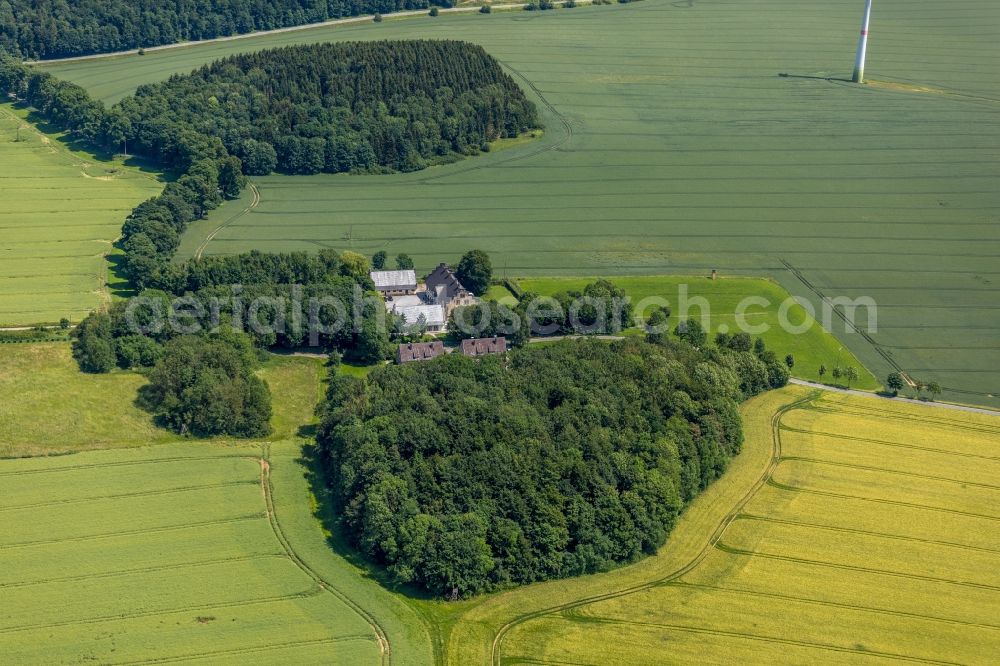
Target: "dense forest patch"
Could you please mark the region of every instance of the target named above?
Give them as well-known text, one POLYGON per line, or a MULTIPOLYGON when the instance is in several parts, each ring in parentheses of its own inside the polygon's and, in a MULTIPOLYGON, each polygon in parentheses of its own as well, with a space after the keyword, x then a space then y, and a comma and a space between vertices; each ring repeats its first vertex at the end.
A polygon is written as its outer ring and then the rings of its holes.
POLYGON ((425 0, 215 0, 208 2, 185 0, 164 3, 157 0, 63 0, 59 2, 39 2, 35 0, 0 0, 0 46, 27 57, 44 59, 94 54, 194 40, 200 40, 325 21, 342 17, 425 8, 432 4, 425 0))
POLYGON ((229 57, 159 84, 143 86, 122 106, 135 128, 139 150, 161 154, 165 126, 190 126, 200 133, 220 138, 230 154, 240 157, 247 175, 265 175, 274 170, 306 174, 385 169, 411 171, 454 154, 472 154, 492 140, 514 137, 539 124, 534 106, 495 60, 479 46, 457 41, 383 41, 289 47, 229 57))
POLYGON ((334 375, 317 441, 328 462, 335 494, 349 539, 365 555, 386 566, 394 581, 418 585, 435 595, 468 595, 516 584, 601 571, 654 552, 663 543, 684 506, 724 472, 731 457, 739 453, 743 435, 736 405, 741 399, 787 382, 787 374, 767 351, 703 350, 669 339, 657 345, 630 339, 610 344, 599 341, 567 341, 543 347, 535 346, 476 361, 454 353, 431 362, 383 367, 364 380, 334 375))
MULTIPOLYGON (((220 205, 224 198, 236 198, 247 183, 245 173, 267 173, 278 166, 288 172, 410 170, 479 150, 492 139, 513 136, 537 124, 536 108, 482 47, 455 41, 400 41, 297 46, 232 57, 160 84, 146 86, 111 109, 91 98, 85 89, 26 66, 0 49, 0 94, 9 94, 38 110, 44 117, 83 140, 112 152, 126 146, 181 174, 162 194, 137 206, 125 222, 121 242, 124 253, 123 270, 137 291, 152 287, 180 296, 192 281, 204 286, 195 261, 182 266, 171 262, 186 227, 220 205)), ((231 274, 255 273, 259 255, 240 255, 226 271, 231 274)))

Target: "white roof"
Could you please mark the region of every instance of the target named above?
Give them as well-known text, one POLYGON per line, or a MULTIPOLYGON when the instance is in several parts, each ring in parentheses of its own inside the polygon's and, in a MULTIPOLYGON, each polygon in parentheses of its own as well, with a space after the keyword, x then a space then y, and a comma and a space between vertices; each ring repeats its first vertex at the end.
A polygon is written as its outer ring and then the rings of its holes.
POLYGON ((398 270, 394 271, 371 271, 370 276, 377 289, 406 288, 415 288, 417 284, 416 276, 414 270, 398 270))
POLYGON ((404 295, 387 297, 386 305, 389 310, 399 308, 423 305, 428 304, 420 296, 415 294, 413 295, 404 295))
POLYGON ((400 315, 404 318, 406 325, 413 325, 417 324, 421 315, 423 315, 428 326, 445 326, 447 319, 445 307, 441 305, 417 305, 393 308, 395 313, 400 315))

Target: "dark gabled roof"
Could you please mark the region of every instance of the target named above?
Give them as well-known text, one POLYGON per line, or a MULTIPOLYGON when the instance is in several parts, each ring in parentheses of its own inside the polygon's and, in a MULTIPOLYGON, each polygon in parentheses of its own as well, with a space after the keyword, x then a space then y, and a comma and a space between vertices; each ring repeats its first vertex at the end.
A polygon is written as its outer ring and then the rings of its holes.
POLYGON ((467 291, 462 285, 451 269, 446 264, 442 263, 427 277, 425 282, 426 288, 431 294, 437 295, 440 287, 443 287, 443 295, 448 299, 454 298, 463 292, 467 291))
POLYGON ((463 355, 474 357, 492 354, 501 354, 506 352, 507 348, 507 343, 505 337, 498 337, 479 339, 466 339, 461 342, 461 351, 463 355))
POLYGON ((397 354, 397 363, 404 363, 408 362, 429 360, 445 354, 444 344, 440 341, 433 341, 435 342, 401 344, 398 349, 397 354))

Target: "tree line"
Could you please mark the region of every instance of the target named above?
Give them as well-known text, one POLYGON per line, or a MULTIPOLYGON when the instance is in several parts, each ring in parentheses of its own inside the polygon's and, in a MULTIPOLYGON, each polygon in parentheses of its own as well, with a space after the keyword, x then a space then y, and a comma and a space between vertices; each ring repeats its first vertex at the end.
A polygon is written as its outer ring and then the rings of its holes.
POLYGON ((737 403, 782 381, 771 375, 758 353, 733 349, 699 349, 673 336, 654 343, 632 338, 614 342, 577 340, 513 350, 506 356, 474 360, 455 353, 430 362, 378 368, 365 381, 335 373, 331 379, 317 439, 349 541, 367 557, 385 567, 395 583, 415 585, 435 595, 464 596, 535 581, 603 571, 654 552, 662 545, 684 507, 723 472, 744 441, 737 403))
POLYGON ((161 194, 135 207, 123 226, 124 272, 138 290, 149 288, 180 294, 197 282, 198 262, 170 262, 188 225, 226 200, 238 197, 248 180, 243 172, 268 173, 280 159, 292 172, 314 172, 301 164, 306 154, 317 171, 423 167, 427 158, 478 147, 495 137, 515 134, 537 123, 535 107, 482 48, 456 41, 412 41, 300 46, 232 57, 154 86, 145 86, 110 110, 81 87, 30 68, 0 50, 0 92, 22 99, 47 118, 91 144, 113 151, 125 143, 180 175, 161 194))
MULTIPOLYGON (((26 66, 0 49, 0 93, 15 97, 86 142, 112 150, 125 139, 165 167, 180 174, 158 195, 138 205, 124 222, 121 246, 124 250, 124 272, 145 302, 160 302, 159 312, 167 311, 172 297, 187 296, 190 310, 214 311, 219 318, 246 322, 254 316, 266 325, 250 328, 245 341, 258 347, 297 346, 306 342, 303 328, 267 325, 296 319, 294 285, 301 286, 300 299, 329 299, 350 305, 361 294, 363 307, 348 310, 345 321, 328 309, 316 313, 323 332, 315 343, 366 364, 391 356, 390 326, 380 324, 386 314, 368 275, 369 259, 352 252, 322 251, 316 254, 252 252, 235 256, 172 261, 181 235, 192 221, 201 218, 228 198, 236 198, 247 183, 240 158, 230 154, 220 138, 204 128, 162 117, 145 118, 156 110, 128 99, 110 110, 82 88, 26 66), (251 313, 254 301, 270 304, 251 313)), ((146 402, 166 426, 190 434, 221 434, 256 437, 267 417, 209 418, 229 410, 238 415, 237 405, 262 409, 264 392, 247 374, 248 365, 192 367, 193 348, 216 345, 219 325, 202 326, 197 343, 182 328, 161 326, 139 334, 127 321, 131 302, 115 303, 108 312, 91 314, 74 332, 74 354, 82 371, 107 372, 116 367, 148 369, 151 377, 170 378, 179 363, 191 384, 172 383, 146 402), (169 415, 176 406, 185 416, 169 415)), ((450 90, 474 90, 478 76, 495 77, 486 86, 495 88, 503 73, 481 49, 469 47, 470 58, 447 65, 440 60, 467 50, 454 41, 442 46, 425 42, 411 50, 409 91, 427 85, 427 95, 436 94, 435 84, 447 83, 450 90), (441 70, 422 78, 417 55, 435 53, 441 70)), ((368 74, 353 81, 381 81, 365 88, 364 106, 377 105, 374 96, 388 94, 401 82, 376 70, 393 67, 386 50, 366 44, 359 53, 380 53, 380 59, 351 59, 352 44, 333 50, 322 64, 332 66, 334 57, 343 57, 368 74)), ((276 57, 283 69, 279 76, 293 76, 293 69, 309 70, 315 64, 308 58, 296 58, 297 49, 285 49, 259 58, 276 57)), ((478 262, 468 267, 469 280, 489 281, 478 262)), ((402 267, 413 267, 411 258, 401 254, 396 263, 402 267)), ((329 91, 340 84, 327 77, 322 83, 329 91)), ((463 113, 468 107, 446 107, 447 113, 463 113)), ((448 122, 463 123, 461 114, 448 122)), ((498 101, 487 96, 484 104, 498 101)))
MULTIPOLYGON (((164 125, 159 151, 146 155, 166 168, 175 170, 179 177, 166 185, 162 193, 138 205, 124 223, 121 245, 125 251, 124 271, 137 290, 153 287, 179 293, 187 279, 180 267, 169 262, 179 245, 179 238, 191 222, 202 217, 222 203, 223 198, 236 198, 247 183, 239 159, 229 154, 218 138, 176 125, 164 125)), ((32 107, 48 120, 66 129, 86 143, 111 150, 130 137, 134 137, 132 120, 119 106, 109 110, 103 103, 90 97, 85 89, 24 65, 8 54, 0 51, 0 93, 10 95, 32 107)))
MULTIPOLYGON (((44 59, 85 55, 154 46, 192 40, 200 40, 318 22, 344 17, 425 8, 432 4, 425 0, 214 0, 210 2, 195 0, 174 0, 170 2, 151 0, 67 0, 48 2, 33 0, 0 0, 0 47, 26 58, 44 59)), ((432 3, 450 7, 450 2, 444 1, 432 3)))

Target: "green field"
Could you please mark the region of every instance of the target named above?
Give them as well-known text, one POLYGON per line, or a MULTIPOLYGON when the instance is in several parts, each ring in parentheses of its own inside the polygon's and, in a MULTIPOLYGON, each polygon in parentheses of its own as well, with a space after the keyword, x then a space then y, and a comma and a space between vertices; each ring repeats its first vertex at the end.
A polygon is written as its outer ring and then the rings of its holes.
MULTIPOLYGON (((6 561, 0 584, 0 623, 6 663, 123 663, 176 660, 237 664, 253 660, 284 660, 290 663, 378 664, 381 648, 369 620, 292 554, 281 524, 284 508, 279 501, 275 521, 269 492, 265 494, 261 446, 219 447, 200 443, 137 449, 86 453, 64 458, 6 461, 0 464, 5 491, 0 546, 6 561)), ((295 459, 281 457, 273 466, 292 466, 295 459)), ((324 543, 314 523, 312 539, 324 543)))
POLYGON ((74 370, 65 344, 0 346, 0 456, 43 456, 0 460, 4 500, 0 510, 0 548, 5 566, 0 574, 0 626, 5 664, 133 663, 186 661, 211 664, 290 663, 376 664, 388 660, 387 645, 397 663, 429 663, 430 641, 414 611, 366 577, 358 567, 331 551, 328 534, 316 517, 315 492, 322 493, 303 454, 304 437, 310 433, 324 369, 317 359, 294 357, 272 358, 261 371, 274 393, 274 442, 184 441, 152 427, 148 416, 131 405, 141 378, 128 372, 89 377, 74 370), (122 447, 53 456, 47 454, 110 446, 122 447))
POLYGON ((995 651, 1000 590, 1000 541, 997 537, 1000 422, 998 418, 832 394, 817 395, 791 386, 755 399, 742 406, 748 444, 725 477, 697 499, 656 557, 611 574, 532 587, 490 599, 464 616, 451 640, 453 663, 641 664, 686 663, 884 663, 894 660, 958 663, 989 663, 995 651))
POLYGON ((262 370, 275 395, 274 438, 262 442, 172 441, 130 405, 140 379, 127 372, 72 381, 66 344, 0 346, 0 438, 6 455, 46 454, 93 446, 129 446, 59 456, 0 460, 5 501, 0 509, 0 547, 5 565, 0 578, 0 631, 9 663, 128 663, 153 660, 235 664, 253 660, 343 664, 662 663, 667 648, 671 659, 710 663, 795 661, 859 663, 894 657, 967 663, 987 661, 996 638, 995 610, 1000 602, 1000 542, 996 534, 1000 424, 995 417, 789 388, 758 397, 741 406, 747 442, 727 473, 688 508, 659 554, 613 572, 534 585, 453 604, 400 594, 379 586, 379 574, 353 556, 337 533, 322 477, 310 460, 308 437, 321 387, 322 361, 308 357, 274 358, 262 370), (33 377, 28 401, 67 390, 61 402, 42 403, 30 420, 25 405, 7 407, 28 386, 18 376, 33 377))
MULTIPOLYGON (((64 343, 0 345, 0 458, 54 454, 91 449, 124 448, 177 441, 181 438, 154 425, 152 416, 134 404, 138 390, 146 381, 140 374, 121 371, 103 375, 81 373, 71 355, 70 346, 64 343)), ((297 436, 300 427, 313 419, 313 411, 320 398, 319 380, 325 370, 316 359, 296 357, 272 357, 260 371, 275 397, 272 417, 273 439, 278 440, 297 436)))
POLYGON ((0 326, 58 322, 63 316, 76 322, 110 298, 107 287, 107 263, 104 258, 119 235, 125 218, 135 205, 159 192, 163 185, 156 177, 124 165, 121 160, 105 160, 69 149, 61 134, 43 131, 27 122, 25 111, 8 104, 0 104, 0 287, 0 326))
MULTIPOLYGON (((736 314, 740 302, 747 297, 765 298, 769 305, 746 308, 740 322, 753 327, 767 327, 766 331, 758 334, 780 358, 792 353, 796 362, 792 372, 793 376, 813 381, 833 381, 829 373, 834 367, 856 367, 861 377, 852 387, 870 390, 879 389, 883 384, 868 372, 852 353, 827 332, 799 305, 790 306, 786 318, 788 323, 797 326, 812 322, 801 334, 794 334, 780 325, 779 307, 790 296, 782 287, 771 281, 759 279, 726 279, 710 280, 705 277, 649 276, 619 276, 611 278, 637 306, 647 299, 665 299, 672 309, 671 326, 675 326, 682 316, 679 309, 681 288, 691 304, 688 315, 705 321, 699 298, 709 303, 707 328, 710 340, 719 331, 734 333, 740 330, 736 314), (822 378, 818 372, 820 365, 825 365, 829 372, 822 378)), ((524 291, 547 295, 569 290, 580 291, 596 278, 528 278, 517 281, 524 291)), ((511 295, 504 288, 493 287, 488 297, 500 299, 511 295)))
POLYGON ((861 8, 856 0, 804 3, 770 0, 674 2, 651 0, 631 5, 415 19, 311 30, 189 47, 137 56, 52 65, 50 71, 87 87, 108 101, 120 98, 142 83, 162 79, 230 53, 292 43, 397 37, 453 37, 478 42, 505 64, 541 105, 547 132, 539 143, 419 173, 385 177, 268 177, 259 180, 262 201, 250 213, 232 218, 247 202, 229 204, 184 241, 189 253, 226 221, 204 250, 208 253, 236 252, 254 247, 287 250, 328 247, 409 252, 424 270, 475 245, 491 252, 497 268, 512 275, 688 274, 708 271, 773 277, 792 293, 805 296, 871 296, 881 307, 872 343, 857 335, 840 337, 881 378, 896 364, 915 377, 943 384, 950 399, 1000 405, 1000 323, 996 315, 1000 195, 1000 67, 1000 4, 978 1, 882 0, 875 11, 867 74, 874 84, 857 88, 837 78, 850 75, 861 8))

